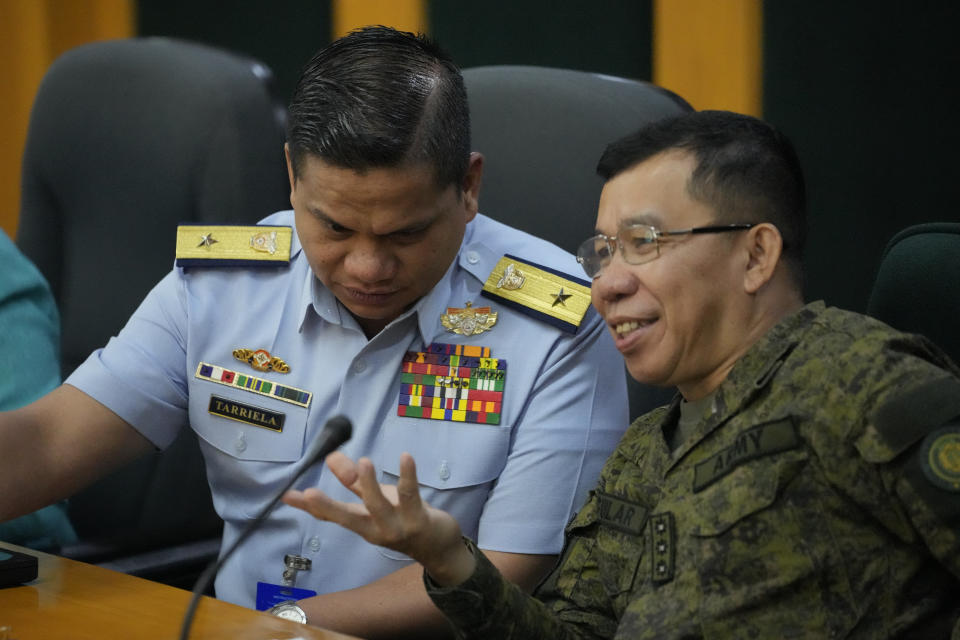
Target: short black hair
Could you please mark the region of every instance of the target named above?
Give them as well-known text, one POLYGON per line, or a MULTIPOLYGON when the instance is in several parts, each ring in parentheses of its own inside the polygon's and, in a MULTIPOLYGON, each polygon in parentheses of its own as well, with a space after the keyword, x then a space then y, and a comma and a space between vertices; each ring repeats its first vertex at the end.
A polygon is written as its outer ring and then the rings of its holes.
POLYGON ((434 168, 438 185, 461 184, 466 174, 470 152, 470 125, 466 91, 461 73, 447 53, 427 37, 382 26, 372 26, 356 30, 319 51, 305 66, 289 106, 287 136, 294 176, 299 177, 306 154, 311 154, 335 166, 361 172, 373 168, 388 168, 411 164, 425 164, 434 168))
POLYGON ((719 222, 768 222, 777 227, 783 239, 783 257, 798 286, 802 286, 802 257, 806 236, 806 200, 804 175, 794 147, 786 137, 769 124, 751 116, 725 111, 698 111, 657 121, 608 145, 597 166, 597 172, 606 182, 655 155, 672 150, 684 151, 693 155, 697 163, 687 186, 689 196, 714 208, 719 222))

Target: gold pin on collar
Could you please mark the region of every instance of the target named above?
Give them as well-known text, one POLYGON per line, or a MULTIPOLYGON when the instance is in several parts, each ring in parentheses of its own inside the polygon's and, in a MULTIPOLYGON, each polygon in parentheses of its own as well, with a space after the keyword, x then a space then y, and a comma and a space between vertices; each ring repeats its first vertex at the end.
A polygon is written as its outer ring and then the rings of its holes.
POLYGON ((469 300, 464 308, 447 308, 447 312, 441 315, 441 324, 450 332, 464 336, 477 335, 489 330, 496 324, 498 312, 492 311, 490 307, 473 307, 469 300))
POLYGON ((238 360, 249 363, 253 368, 259 371, 274 371, 278 373, 288 373, 291 369, 283 360, 275 356, 271 356, 269 352, 263 349, 253 350, 240 348, 233 351, 233 356, 238 360))

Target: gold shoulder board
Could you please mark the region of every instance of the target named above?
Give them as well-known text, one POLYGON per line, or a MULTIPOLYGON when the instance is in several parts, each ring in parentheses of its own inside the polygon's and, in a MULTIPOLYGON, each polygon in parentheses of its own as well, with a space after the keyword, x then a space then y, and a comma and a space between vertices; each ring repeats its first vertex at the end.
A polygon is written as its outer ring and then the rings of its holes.
POLYGON ((548 323, 570 333, 576 333, 591 303, 589 283, 547 267, 524 261, 510 255, 506 255, 500 259, 484 285, 482 295, 499 301, 504 305, 548 323))
POLYGON ((292 235, 292 226, 243 226, 221 225, 195 225, 185 224, 177 227, 176 265, 181 267, 192 266, 281 266, 289 264, 292 235))

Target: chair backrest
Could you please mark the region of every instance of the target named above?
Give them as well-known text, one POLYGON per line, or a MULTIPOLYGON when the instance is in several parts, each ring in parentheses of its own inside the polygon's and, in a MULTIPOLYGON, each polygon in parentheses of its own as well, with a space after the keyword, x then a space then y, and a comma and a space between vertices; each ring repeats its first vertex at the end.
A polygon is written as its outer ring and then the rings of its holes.
POLYGON ((891 239, 884 250, 868 304, 867 313, 902 331, 923 334, 946 352, 955 362, 960 363, 960 332, 956 329, 960 323, 960 223, 944 223, 916 224, 899 232, 891 239))
MULTIPOLYGON (((18 245, 50 282, 62 317, 62 368, 65 376, 120 329, 152 286, 172 268, 178 222, 251 223, 290 204, 282 151, 285 110, 272 95, 270 70, 259 62, 210 47, 166 38, 143 38, 93 43, 68 51, 55 61, 43 79, 33 107, 24 155, 18 245)), ((70 515, 91 559, 112 560, 133 549, 152 548, 218 534, 222 525, 214 512, 195 434, 186 430, 168 451, 137 461, 71 498, 70 515)))
POLYGON ((34 103, 23 161, 22 195, 17 244, 48 278, 62 317, 62 363, 65 376, 120 329, 147 292, 172 266, 178 222, 252 223, 276 209, 288 207, 288 188, 283 163, 283 124, 270 90, 271 73, 263 64, 205 46, 164 38, 145 38, 93 43, 68 51, 53 63, 43 80, 34 103))
MULTIPOLYGON (((479 209, 486 215, 546 239, 572 253, 593 232, 602 181, 595 173, 596 164, 607 144, 658 119, 676 115, 692 110, 687 102, 675 94, 650 83, 575 70, 525 66, 498 65, 465 69, 463 73, 470 103, 473 147, 486 157, 479 209)), ((627 376, 632 418, 670 399, 674 391, 641 386, 627 376)))

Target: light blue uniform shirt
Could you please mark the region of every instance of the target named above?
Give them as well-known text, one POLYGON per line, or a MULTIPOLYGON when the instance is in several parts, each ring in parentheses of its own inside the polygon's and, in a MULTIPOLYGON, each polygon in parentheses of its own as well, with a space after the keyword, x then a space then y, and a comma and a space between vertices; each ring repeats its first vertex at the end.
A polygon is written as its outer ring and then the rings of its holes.
MULTIPOLYGON (((332 415, 345 414, 353 423, 353 437, 340 449, 351 458, 370 456, 386 483, 395 481, 400 453, 408 450, 416 460, 423 499, 455 516, 464 532, 485 549, 526 554, 555 554, 561 551, 564 525, 581 504, 628 423, 624 364, 602 322, 592 306, 575 336, 479 295, 485 280, 505 253, 570 274, 578 274, 575 258, 555 246, 479 215, 468 226, 457 258, 433 290, 369 341, 353 317, 313 275, 294 233, 290 267, 236 268, 177 268, 156 286, 117 337, 95 353, 66 381, 108 406, 159 448, 169 445, 180 428, 189 425, 198 433, 216 508, 225 521, 224 549, 286 482, 308 444, 332 415), (499 426, 397 416, 402 356, 436 342, 482 345, 508 363, 499 426), (307 408, 195 377, 201 361, 311 392, 314 397, 307 408), (496 326, 481 335, 466 337, 445 331, 440 320, 448 307, 464 307, 468 301, 500 312, 496 326), (284 414, 285 423, 279 432, 208 413, 211 395, 284 414), (231 356, 237 348, 265 349, 291 366, 289 373, 259 372, 231 356)), ((283 504, 222 568, 215 584, 218 598, 253 607, 258 580, 280 585, 285 553, 311 558, 312 569, 298 573, 296 586, 323 593, 363 586, 410 563, 409 558, 367 543, 353 533, 283 504)), ((298 486, 319 488, 337 500, 357 501, 324 466, 309 470, 298 486)), ((293 211, 268 216, 261 224, 294 226, 293 211)))

